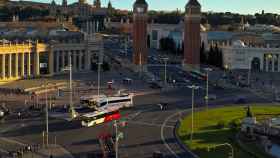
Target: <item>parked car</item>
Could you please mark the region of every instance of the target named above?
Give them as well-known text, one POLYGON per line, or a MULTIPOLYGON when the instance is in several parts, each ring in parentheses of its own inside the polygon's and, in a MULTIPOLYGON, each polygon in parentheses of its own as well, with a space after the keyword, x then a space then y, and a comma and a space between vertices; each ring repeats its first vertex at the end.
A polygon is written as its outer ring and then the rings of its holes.
POLYGON ((151 85, 149 87, 153 89, 161 89, 162 87, 157 83, 153 82, 149 84, 151 85))
POLYGON ((159 151, 155 151, 153 154, 153 158, 163 158, 164 157, 163 153, 162 153, 159 151))
POLYGON ((216 100, 217 98, 217 96, 213 94, 209 94, 208 96, 208 100, 216 100))
POLYGON ((159 103, 158 106, 159 106, 161 110, 167 110, 168 106, 168 103, 159 103))
POLYGON ((235 104, 243 104, 247 102, 245 97, 243 96, 238 97, 235 101, 235 104))

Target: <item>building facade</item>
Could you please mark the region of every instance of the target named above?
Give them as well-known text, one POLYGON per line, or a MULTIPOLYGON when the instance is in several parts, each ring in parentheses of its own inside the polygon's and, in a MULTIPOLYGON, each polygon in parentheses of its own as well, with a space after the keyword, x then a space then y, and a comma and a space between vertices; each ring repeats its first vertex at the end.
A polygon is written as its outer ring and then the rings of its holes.
POLYGON ((185 19, 184 38, 184 58, 183 62, 185 66, 186 69, 199 69, 200 63, 200 48, 201 44, 200 29, 201 11, 201 7, 198 1, 196 0, 191 0, 187 3, 186 8, 185 19))
POLYGON ((0 45, 0 55, 1 59, 0 61, 1 65, 0 74, 0 81, 5 81, 21 79, 39 77, 43 75, 50 76, 63 73, 62 69, 69 65, 71 58, 72 64, 73 72, 86 71, 91 71, 91 66, 95 61, 100 59, 103 55, 103 44, 101 35, 95 34, 95 36, 87 37, 87 39, 83 41, 77 42, 66 42, 68 43, 61 42, 57 42, 41 43, 37 42, 19 43, 21 44, 15 43, 4 44, 0 45))
POLYGON ((253 71, 275 72, 280 72, 280 48, 270 47, 261 47, 253 46, 255 47, 245 45, 245 43, 240 40, 236 40, 238 41, 234 41, 232 45, 228 45, 220 46, 221 49, 223 53, 223 58, 224 66, 229 68, 230 69, 250 69, 253 71))
POLYGON ((145 0, 136 0, 133 7, 133 62, 134 64, 142 67, 142 65, 146 65, 147 63, 148 50, 147 43, 147 29, 148 17, 147 13, 148 9, 148 5, 145 0))

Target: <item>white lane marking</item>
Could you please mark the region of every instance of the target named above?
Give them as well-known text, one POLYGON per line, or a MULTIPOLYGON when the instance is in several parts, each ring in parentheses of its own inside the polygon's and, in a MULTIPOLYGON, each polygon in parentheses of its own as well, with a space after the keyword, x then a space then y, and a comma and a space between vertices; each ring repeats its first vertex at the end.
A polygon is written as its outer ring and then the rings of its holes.
MULTIPOLYGON (((127 121, 130 123, 141 125, 151 126, 160 127, 163 125, 161 124, 157 124, 145 122, 135 121, 127 121)), ((174 128, 174 126, 165 125, 165 127, 170 128, 174 128)))
POLYGON ((23 143, 16 140, 6 138, 2 137, 0 137, 0 139, 3 141, 7 141, 5 142, 16 144, 21 146, 25 146, 27 145, 23 143))
MULTIPOLYGON (((189 109, 181 111, 180 111, 171 115, 167 118, 166 119, 162 125, 161 128, 161 138, 164 143, 164 144, 169 151, 177 158, 180 158, 171 148, 167 143, 165 140, 164 133, 164 128, 166 127, 166 123, 170 121, 168 120, 177 115, 181 116, 181 113, 187 112, 191 110, 189 109)), ((190 151, 186 148, 187 151, 191 153, 191 151, 190 151)))
POLYGON ((176 158, 180 158, 170 147, 166 142, 164 136, 163 132, 167 122, 169 119, 177 115, 177 113, 171 115, 166 119, 165 120, 162 125, 161 128, 161 138, 163 142, 166 147, 176 158))

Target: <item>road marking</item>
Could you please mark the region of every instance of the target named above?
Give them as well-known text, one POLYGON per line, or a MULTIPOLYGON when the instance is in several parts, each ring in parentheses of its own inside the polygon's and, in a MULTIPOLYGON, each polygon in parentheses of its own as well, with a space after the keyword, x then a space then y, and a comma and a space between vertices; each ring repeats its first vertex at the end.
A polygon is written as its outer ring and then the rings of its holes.
MULTIPOLYGON (((135 121, 129 121, 129 123, 131 123, 141 125, 151 126, 160 127, 163 125, 161 124, 157 124, 145 122, 135 121)), ((170 128, 174 128, 174 126, 165 125, 165 127, 170 128)))
POLYGON ((5 142, 16 144, 21 146, 25 146, 27 145, 23 143, 15 140, 2 137, 0 137, 0 139, 3 141, 7 141, 5 142))
MULTIPOLYGON (((171 115, 167 118, 166 119, 162 125, 161 130, 161 138, 163 142, 166 147, 176 158, 180 158, 171 148, 167 143, 165 140, 164 133, 163 134, 164 128, 167 126, 165 126, 168 121, 169 123, 169 119, 170 119, 175 116, 178 115, 179 117, 181 113, 190 111, 190 109, 188 109, 186 110, 180 111, 176 113, 171 115)), ((184 149, 186 150, 190 153, 193 153, 187 148, 184 149)))
POLYGON ((164 136, 163 132, 167 122, 169 119, 177 115, 177 113, 171 115, 166 119, 165 120, 162 125, 161 128, 161 138, 163 142, 166 147, 176 158, 180 158, 170 147, 166 142, 164 136))

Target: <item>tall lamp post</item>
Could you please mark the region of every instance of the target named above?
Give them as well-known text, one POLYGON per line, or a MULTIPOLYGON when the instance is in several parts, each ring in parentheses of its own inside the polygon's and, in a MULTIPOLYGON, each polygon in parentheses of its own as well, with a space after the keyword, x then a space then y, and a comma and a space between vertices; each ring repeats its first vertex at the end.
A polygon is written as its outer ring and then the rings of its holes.
POLYGON ((168 62, 169 58, 162 58, 163 62, 164 60, 164 66, 165 64, 164 69, 164 74, 165 72, 164 80, 165 86, 167 83, 167 60, 168 62))
POLYGON ((205 98, 207 111, 208 111, 208 107, 209 95, 209 72, 213 71, 212 70, 211 68, 205 68, 204 70, 206 71, 206 75, 207 79, 206 84, 206 94, 205 98))
POLYGON ((191 127, 191 138, 190 136, 191 143, 192 143, 194 128, 194 94, 195 90, 199 89, 199 86, 191 85, 193 86, 188 86, 188 88, 192 89, 192 112, 191 127))
POLYGON ((247 81, 248 87, 250 85, 251 75, 251 70, 252 66, 251 68, 252 58, 248 58, 248 76, 247 81))
POLYGON ((49 131, 49 123, 48 120, 49 122, 48 118, 49 120, 48 113, 48 100, 47 89, 47 85, 49 84, 45 83, 45 105, 46 103, 45 107, 46 119, 46 147, 48 147, 48 141, 49 137, 48 139, 49 131))
POLYGON ((74 109, 73 104, 73 94, 72 90, 73 92, 72 83, 72 57, 70 54, 69 59, 69 65, 61 70, 65 71, 69 71, 69 88, 70 92, 69 99, 69 104, 71 113, 71 117, 72 119, 77 117, 77 116, 74 109))
POLYGON ((100 99, 100 78, 101 66, 103 63, 102 62, 98 62, 98 99, 100 99))

